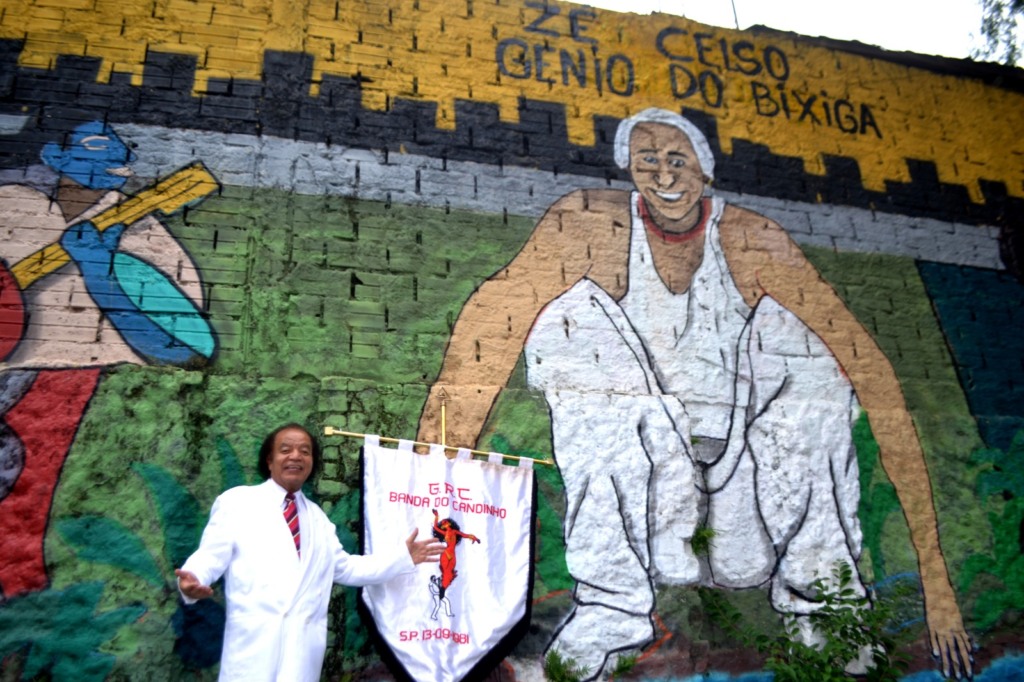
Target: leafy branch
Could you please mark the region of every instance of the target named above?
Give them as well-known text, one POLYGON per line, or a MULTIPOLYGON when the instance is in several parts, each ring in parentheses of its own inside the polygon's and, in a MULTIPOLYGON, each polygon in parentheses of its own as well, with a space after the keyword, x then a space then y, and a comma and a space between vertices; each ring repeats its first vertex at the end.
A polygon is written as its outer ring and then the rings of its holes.
POLYGON ((785 615, 782 631, 771 635, 757 632, 744 624, 742 615, 720 591, 701 588, 699 597, 712 621, 735 636, 746 645, 755 647, 765 658, 764 669, 773 673, 775 682, 829 682, 849 679, 852 673, 862 674, 870 682, 894 682, 900 679, 909 662, 906 655, 899 651, 899 637, 889 629, 890 609, 887 602, 873 602, 854 588, 854 568, 841 561, 834 566, 830 580, 820 579, 811 584, 819 608, 805 616, 785 615))

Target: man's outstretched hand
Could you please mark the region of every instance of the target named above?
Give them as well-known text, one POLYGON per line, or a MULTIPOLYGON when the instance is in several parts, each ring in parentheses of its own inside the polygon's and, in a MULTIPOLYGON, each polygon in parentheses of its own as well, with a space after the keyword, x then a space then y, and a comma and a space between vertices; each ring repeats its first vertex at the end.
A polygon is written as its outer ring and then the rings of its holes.
POLYGON ((415 541, 418 534, 418 529, 414 529, 410 536, 406 540, 407 547, 414 564, 418 564, 426 562, 437 562, 446 545, 435 540, 432 536, 428 539, 420 541, 415 541))
POLYGON ((177 576, 179 589, 188 598, 197 600, 207 598, 213 596, 213 591, 211 587, 203 585, 199 582, 196 576, 190 572, 179 569, 175 569, 175 575, 177 576))

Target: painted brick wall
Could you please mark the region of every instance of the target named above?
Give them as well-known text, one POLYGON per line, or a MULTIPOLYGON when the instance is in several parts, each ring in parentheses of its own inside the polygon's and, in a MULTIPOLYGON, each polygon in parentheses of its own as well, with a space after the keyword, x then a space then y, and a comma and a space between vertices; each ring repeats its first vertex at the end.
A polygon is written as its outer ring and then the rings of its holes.
MULTIPOLYGON (((756 28, 738 32, 665 15, 620 14, 562 2, 396 0, 383 2, 153 0, 147 3, 14 0, 0 8, 0 414, 0 666, 4 679, 214 679, 224 618, 223 595, 186 609, 177 598, 172 571, 194 550, 214 498, 228 487, 257 482, 256 453, 265 432, 286 421, 406 438, 439 439, 439 388, 449 394, 447 442, 558 461, 539 467, 531 630, 492 676, 509 680, 540 679, 543 658, 554 648, 607 676, 619 657, 636 656, 629 679, 682 679, 713 671, 729 677, 762 670, 762 659, 713 618, 709 600, 739 608, 751 628, 770 631, 803 608, 771 595, 805 590, 797 575, 825 571, 839 544, 856 565, 856 581, 896 608, 892 623, 912 659, 907 674, 938 675, 928 637, 936 637, 947 664, 988 681, 1019 676, 1024 602, 1023 343, 1024 79, 1019 69, 909 54, 756 28), (716 167, 704 191, 730 206, 715 227, 699 209, 705 237, 648 246, 659 281, 708 310, 730 307, 761 332, 757 351, 740 351, 730 331, 691 331, 640 285, 628 235, 667 230, 678 198, 654 201, 654 228, 630 212, 633 189, 671 194, 684 171, 615 165, 614 142, 621 121, 651 107, 684 115, 706 139, 716 167), (624 359, 625 346, 595 342, 594 322, 564 297, 591 281, 637 336, 644 360, 624 359), (618 552, 654 554, 616 585, 596 585, 584 567, 613 565, 618 552), (597 347, 592 366, 544 335, 556 309, 582 348, 597 347), (754 384, 752 405, 778 364, 788 391, 749 411, 736 390, 754 384), (605 548, 598 535, 628 517, 630 504, 652 524, 605 548), (149 201, 140 213, 102 222, 114 190, 149 201), (675 403, 675 444, 661 448, 652 406, 675 403), (714 465, 677 466, 669 456, 708 463, 718 443, 739 458, 729 477, 714 465), (572 481, 614 479, 621 509, 572 481), (759 315, 768 300, 781 304, 795 343, 759 315), (773 521, 769 508, 807 499, 800 522, 773 521), (853 394, 865 411, 843 422, 828 402, 853 394), (688 349, 716 344, 723 357, 700 370, 688 349), (684 343, 669 356, 652 349, 673 326, 684 343), (741 579, 746 562, 761 541, 764 572, 741 579), (628 378, 642 364, 654 379, 643 391, 628 378), (687 266, 721 259, 718 279, 687 266), (824 491, 838 508, 822 512, 809 490, 824 491), (711 550, 695 552, 695 535, 711 530, 711 550), (769 492, 771 468, 794 487, 769 492), (158 183, 186 171, 195 188, 158 183), (739 436, 710 424, 748 420, 739 436), (977 645, 972 665, 956 653, 970 641, 977 645), (702 475, 728 479, 710 494, 702 475), (610 409, 585 407, 599 393, 610 409)), ((358 548, 361 478, 358 440, 326 438, 323 473, 309 487, 352 552, 358 548)), ((389 679, 357 612, 354 590, 335 590, 323 679, 389 679)), ((659 137, 655 157, 679 140, 659 137)))

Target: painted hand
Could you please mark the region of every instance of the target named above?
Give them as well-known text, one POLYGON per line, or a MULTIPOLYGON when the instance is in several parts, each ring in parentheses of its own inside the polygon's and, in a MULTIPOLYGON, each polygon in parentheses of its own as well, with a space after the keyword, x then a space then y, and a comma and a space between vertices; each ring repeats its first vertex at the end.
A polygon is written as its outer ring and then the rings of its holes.
POLYGON ((973 644, 963 625, 961 616, 953 598, 928 602, 926 594, 926 616, 932 653, 939 661, 944 676, 960 679, 973 677, 973 644))

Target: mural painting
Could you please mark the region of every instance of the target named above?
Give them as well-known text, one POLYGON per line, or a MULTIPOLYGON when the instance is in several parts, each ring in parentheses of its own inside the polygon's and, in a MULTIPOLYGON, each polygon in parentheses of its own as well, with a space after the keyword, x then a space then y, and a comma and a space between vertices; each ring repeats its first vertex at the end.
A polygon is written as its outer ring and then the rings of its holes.
MULTIPOLYGON (((126 212, 117 190, 127 180, 134 155, 111 128, 99 121, 83 124, 43 148, 42 159, 53 175, 49 192, 22 183, 0 187, 5 236, 4 260, 12 266, 3 272, 5 303, 3 382, 4 425, 3 458, 5 465, 0 513, 5 560, 0 580, 7 598, 48 585, 43 559, 43 537, 54 487, 81 416, 96 387, 102 367, 124 363, 189 364, 208 361, 215 349, 215 336, 201 312, 203 304, 201 281, 190 257, 158 220, 147 215, 168 203, 177 208, 195 199, 192 185, 151 192, 126 212), (53 273, 73 261, 76 272, 53 273)), ((199 197, 217 187, 211 177, 199 197)))
POLYGON ((4 467, 0 499, 0 586, 4 600, 50 587, 44 556, 44 543, 54 491, 80 422, 105 367, 127 364, 166 364, 191 367, 207 363, 216 350, 216 337, 205 316, 201 279, 189 255, 153 213, 169 214, 201 200, 219 187, 215 179, 200 168, 186 169, 127 200, 119 191, 130 176, 135 155, 110 126, 94 120, 67 131, 43 147, 41 159, 46 165, 23 172, 32 182, 0 185, 0 206, 5 234, 2 280, 4 303, 2 386, 3 422, 2 460, 4 467))
MULTIPOLYGON (((174 590, 173 573, 196 544, 212 500, 224 489, 256 481, 255 452, 268 423, 296 422, 554 459, 557 467, 537 467, 535 573, 530 631, 493 676, 506 681, 540 679, 553 651, 583 667, 582 679, 765 679, 762 656, 715 620, 711 604, 724 599, 761 633, 794 625, 805 643, 821 641, 809 618, 820 606, 812 586, 841 562, 853 567, 853 593, 892 609, 891 630, 904 639, 914 682, 956 675, 991 682, 1019 677, 1024 580, 1024 344, 1019 335, 1024 299, 1016 248, 1024 208, 1020 71, 906 55, 760 30, 730 31, 671 17, 623 15, 565 3, 507 2, 451 8, 429 0, 386 4, 304 2, 300 13, 259 1, 64 8, 62 30, 42 4, 19 0, 0 16, 0 158, 0 675, 6 679, 215 679, 225 612, 218 598, 185 607, 174 590)), ((324 471, 307 491, 328 513, 346 549, 357 549, 361 490, 358 444, 326 440, 324 471)), ((387 676, 350 589, 334 593, 324 679, 387 676)), ((441 625, 458 612, 458 565, 490 540, 470 519, 446 519, 432 518, 451 551, 416 603, 441 625)), ((870 650, 847 667, 862 671, 870 650)))
MULTIPOLYGON (((970 675, 970 647, 941 552, 924 458, 892 367, 870 336, 776 222, 726 203, 709 191, 715 163, 704 135, 685 118, 664 109, 648 109, 622 122, 615 137, 615 163, 629 170, 635 190, 581 190, 561 199, 543 217, 520 254, 472 294, 455 326, 435 392, 443 390, 460 419, 452 441, 475 444, 494 400, 524 350, 529 387, 544 392, 551 414, 555 455, 566 488, 565 557, 575 582, 575 608, 550 645, 598 676, 611 652, 636 650, 654 641, 654 587, 657 582, 737 588, 766 586, 775 610, 801 619, 817 607, 811 585, 839 561, 854 566, 861 553, 858 468, 851 432, 863 404, 881 449, 882 462, 902 501, 921 566, 929 631, 945 671, 970 675), (702 562, 690 544, 699 526, 714 530, 714 544, 702 562)), ((419 440, 440 441, 438 414, 429 412, 421 423, 419 440)))

